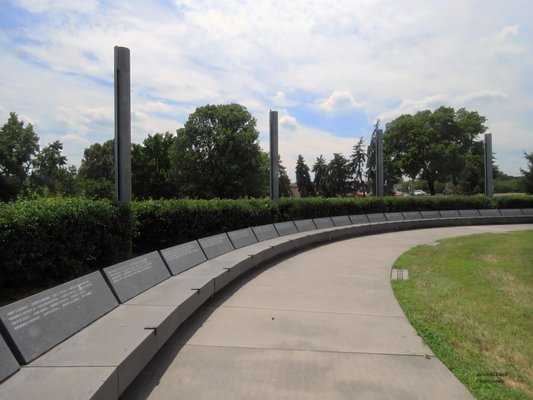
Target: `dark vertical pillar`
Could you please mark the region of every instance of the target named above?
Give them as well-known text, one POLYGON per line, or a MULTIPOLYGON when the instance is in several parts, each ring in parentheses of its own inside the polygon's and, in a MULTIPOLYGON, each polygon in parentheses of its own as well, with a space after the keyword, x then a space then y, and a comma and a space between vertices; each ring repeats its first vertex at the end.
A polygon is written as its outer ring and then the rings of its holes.
POLYGON ((278 111, 270 111, 270 189, 271 199, 275 201, 276 203, 279 202, 279 170, 278 141, 278 111))
POLYGON ((491 197, 493 196, 493 176, 492 153, 492 136, 490 133, 484 135, 484 161, 485 183, 485 192, 486 196, 491 197))
POLYGON ((131 173, 131 107, 130 84, 130 49, 116 46, 114 48, 115 112, 115 140, 114 144, 115 156, 115 179, 116 193, 118 201, 127 203, 131 201, 132 196, 131 173))
POLYGON ((384 195, 384 173, 383 168, 384 170, 383 161, 383 132, 380 128, 376 132, 376 180, 375 178, 376 186, 376 196, 383 197, 384 195))

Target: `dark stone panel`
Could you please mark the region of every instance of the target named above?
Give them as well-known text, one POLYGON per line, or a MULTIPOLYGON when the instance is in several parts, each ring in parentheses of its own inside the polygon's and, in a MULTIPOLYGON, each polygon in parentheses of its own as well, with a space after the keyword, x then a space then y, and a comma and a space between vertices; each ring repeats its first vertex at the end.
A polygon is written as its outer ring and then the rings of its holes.
POLYGON ((256 236, 259 241, 263 241, 275 238, 279 236, 276 230, 272 224, 267 224, 269 225, 265 225, 254 227, 252 229, 256 236))
POLYGON ((221 234, 215 235, 197 240, 204 251, 208 259, 211 259, 226 253, 230 251, 235 250, 229 238, 225 232, 221 234))
POLYGON ((451 218, 460 217, 458 210, 441 210, 440 213, 443 219, 444 218, 451 218))
POLYGON ((173 275, 176 275, 182 272, 207 260, 205 255, 197 241, 193 241, 182 244, 169 248, 160 251, 161 255, 164 259, 173 275))
POLYGON ((313 219, 314 224, 315 224, 318 229, 334 227, 333 221, 329 217, 325 217, 323 218, 317 218, 313 219))
POLYGON ((387 220, 384 214, 382 213, 370 213, 372 214, 367 214, 368 220, 371 222, 386 222, 387 220))
POLYGON ((251 244, 257 243, 257 239, 253 232, 251 228, 245 228, 247 229, 235 230, 237 231, 228 232, 228 235, 235 248, 238 249, 247 246, 251 244))
POLYGON ((387 221, 403 221, 404 219, 404 218, 401 212, 392 212, 390 213, 385 213, 385 218, 386 216, 387 221))
POLYGON ((493 217, 494 216, 501 216, 499 209, 481 209, 479 210, 478 210, 481 216, 493 217))
POLYGON ((418 211, 412 211, 408 212, 404 212, 402 213, 405 220, 415 220, 422 219, 422 214, 418 211))
POLYGON ((119 305, 118 302, 100 272, 97 271, 5 306, 0 308, 0 320, 6 339, 13 344, 12 350, 20 364, 28 363, 119 305))
POLYGON ((480 215, 478 211, 479 210, 474 209, 472 210, 459 210, 459 215, 462 217, 479 217, 480 215))
POLYGON ((369 220, 366 214, 357 214, 355 215, 350 215, 349 217, 353 225, 354 224, 365 224, 369 222, 369 220))
POLYGON ((306 219, 302 220, 298 220, 294 221, 297 228, 299 232, 304 232, 308 231, 315 230, 317 229, 312 219, 306 219))
POLYGON ((158 252, 153 252, 148 254, 125 261, 103 269, 103 272, 118 298, 121 304, 150 288, 170 277, 170 274, 158 252))
POLYGON ((521 209, 500 209, 501 215, 504 216, 522 216, 523 214, 521 209))
POLYGON ((335 226, 345 226, 353 224, 348 216, 335 216, 330 218, 335 226))
POLYGON ((279 236, 283 236, 291 234, 298 233, 298 228, 297 230, 296 226, 293 221, 289 221, 285 222, 275 223, 274 225, 279 235, 279 236))
POLYGON ((422 217, 425 219, 429 219, 442 218, 442 217, 439 211, 435 211, 433 210, 431 211, 421 211, 422 217))

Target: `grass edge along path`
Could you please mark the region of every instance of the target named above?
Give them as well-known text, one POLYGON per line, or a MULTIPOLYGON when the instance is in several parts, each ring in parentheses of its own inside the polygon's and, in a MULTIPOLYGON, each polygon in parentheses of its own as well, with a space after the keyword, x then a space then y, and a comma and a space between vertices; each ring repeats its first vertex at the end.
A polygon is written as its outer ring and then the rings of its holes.
POLYGON ((398 258, 393 267, 409 269, 409 281, 392 281, 393 292, 409 321, 438 358, 443 362, 477 399, 533 399, 533 309, 533 230, 499 234, 489 233, 440 240, 434 245, 416 246, 398 258))

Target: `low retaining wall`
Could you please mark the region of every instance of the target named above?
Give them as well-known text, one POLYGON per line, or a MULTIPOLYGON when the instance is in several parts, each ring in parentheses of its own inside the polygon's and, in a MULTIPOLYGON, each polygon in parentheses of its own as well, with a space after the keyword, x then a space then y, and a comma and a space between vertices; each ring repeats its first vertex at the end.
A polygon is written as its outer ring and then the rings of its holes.
POLYGON ((330 241, 400 230, 471 225, 533 223, 533 209, 504 209, 500 210, 459 210, 351 215, 284 222, 248 228, 203 238, 129 260, 103 269, 0 308, 0 399, 117 399, 178 327, 207 300, 233 280, 249 270, 283 255, 330 241))

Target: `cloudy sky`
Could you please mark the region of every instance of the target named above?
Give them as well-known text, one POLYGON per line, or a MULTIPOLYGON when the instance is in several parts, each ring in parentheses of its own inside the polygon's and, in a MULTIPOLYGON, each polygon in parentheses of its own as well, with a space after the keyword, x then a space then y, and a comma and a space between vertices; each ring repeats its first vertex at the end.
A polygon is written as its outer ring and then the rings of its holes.
POLYGON ((218 0, 99 1, 95 0, 0 0, 0 125, 15 111, 24 121, 32 123, 43 144, 60 139, 70 163, 79 165, 85 146, 113 138, 113 46, 125 46, 131 50, 132 86, 132 140, 138 143, 152 133, 177 130, 198 105, 237 102, 247 107, 257 120, 262 148, 268 149, 268 110, 279 111, 280 155, 292 178, 297 154, 302 154, 310 167, 320 153, 330 160, 334 151, 349 155, 359 136, 368 140, 377 117, 383 124, 400 115, 443 105, 477 111, 486 117, 498 164, 505 173, 518 175, 525 166, 523 151, 533 152, 533 1, 529 0, 304 0, 218 0))

